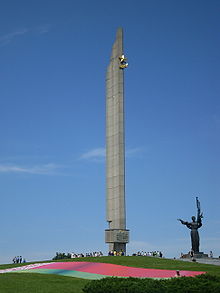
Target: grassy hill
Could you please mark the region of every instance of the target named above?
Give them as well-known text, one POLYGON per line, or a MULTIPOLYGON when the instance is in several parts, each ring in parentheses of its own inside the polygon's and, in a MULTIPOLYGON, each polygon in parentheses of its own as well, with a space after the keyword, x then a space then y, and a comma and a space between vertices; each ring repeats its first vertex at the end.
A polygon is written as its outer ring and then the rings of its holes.
MULTIPOLYGON (((7 274, 0 274, 0 293, 7 293, 53 293, 81 293, 82 289, 89 280, 80 279, 68 277, 54 275, 32 274, 30 273, 26 274, 9 273, 7 274)), ((84 258, 74 259, 74 261, 85 261, 109 263, 130 266, 144 268, 166 269, 177 270, 182 270, 205 271, 212 275, 220 276, 220 267, 212 265, 206 265, 197 263, 166 259, 163 259, 151 257, 137 257, 132 256, 128 257, 110 257, 88 258, 84 258)), ((10 268, 16 266, 13 264, 8 265, 1 265, 0 269, 10 268)), ((60 260, 63 261, 73 261, 72 259, 70 260, 60 260)))

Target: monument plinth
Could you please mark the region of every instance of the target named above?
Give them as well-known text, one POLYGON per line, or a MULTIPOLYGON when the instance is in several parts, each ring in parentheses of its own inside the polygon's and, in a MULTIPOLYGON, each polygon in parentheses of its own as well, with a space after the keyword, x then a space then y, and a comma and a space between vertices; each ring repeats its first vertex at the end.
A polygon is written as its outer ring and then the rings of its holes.
POLYGON ((180 257, 183 258, 189 259, 188 258, 190 259, 195 258, 195 259, 204 258, 208 258, 208 254, 206 254, 203 252, 194 253, 192 256, 190 252, 188 254, 184 254, 180 257))
POLYGON ((105 230, 105 242, 109 244, 109 251, 114 250, 118 252, 122 251, 126 254, 126 245, 129 241, 129 230, 126 229, 125 195, 125 155, 124 132, 124 70, 128 65, 123 50, 123 31, 120 27, 117 32, 116 39, 113 45, 111 57, 106 76, 106 210, 106 219, 109 225, 109 228, 105 230))

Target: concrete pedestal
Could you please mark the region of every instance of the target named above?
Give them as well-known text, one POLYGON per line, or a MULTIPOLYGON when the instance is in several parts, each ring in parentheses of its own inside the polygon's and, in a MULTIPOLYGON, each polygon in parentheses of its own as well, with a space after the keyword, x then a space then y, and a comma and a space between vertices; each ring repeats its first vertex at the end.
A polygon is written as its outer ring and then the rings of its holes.
POLYGON ((198 253, 194 253, 193 257, 189 254, 191 253, 185 254, 184 255, 183 253, 182 258, 189 258, 190 259, 195 258, 193 259, 202 258, 208 258, 208 254, 206 254, 203 252, 196 252, 198 253))

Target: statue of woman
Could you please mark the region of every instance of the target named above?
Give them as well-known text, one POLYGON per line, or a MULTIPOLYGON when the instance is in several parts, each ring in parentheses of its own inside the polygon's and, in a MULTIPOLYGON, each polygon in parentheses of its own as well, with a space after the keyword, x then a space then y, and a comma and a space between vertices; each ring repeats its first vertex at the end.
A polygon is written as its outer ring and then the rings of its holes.
POLYGON ((198 199, 198 197, 196 197, 197 211, 197 221, 195 216, 192 216, 192 222, 182 221, 184 220, 178 219, 182 224, 187 226, 190 230, 191 228, 191 243, 192 247, 191 250, 195 253, 199 253, 199 243, 200 245, 198 229, 202 226, 202 221, 200 220, 204 217, 203 216, 200 210, 200 203, 198 199))

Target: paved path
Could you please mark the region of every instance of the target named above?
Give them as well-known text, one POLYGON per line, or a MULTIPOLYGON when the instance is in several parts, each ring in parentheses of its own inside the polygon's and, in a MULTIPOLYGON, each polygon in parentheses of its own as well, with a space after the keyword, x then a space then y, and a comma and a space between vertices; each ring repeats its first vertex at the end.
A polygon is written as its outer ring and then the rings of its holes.
MULTIPOLYGON (((198 258, 197 257, 196 262, 204 264, 210 264, 220 266, 220 258, 198 258)), ((190 259, 177 259, 179 260, 192 262, 192 260, 190 259)))

